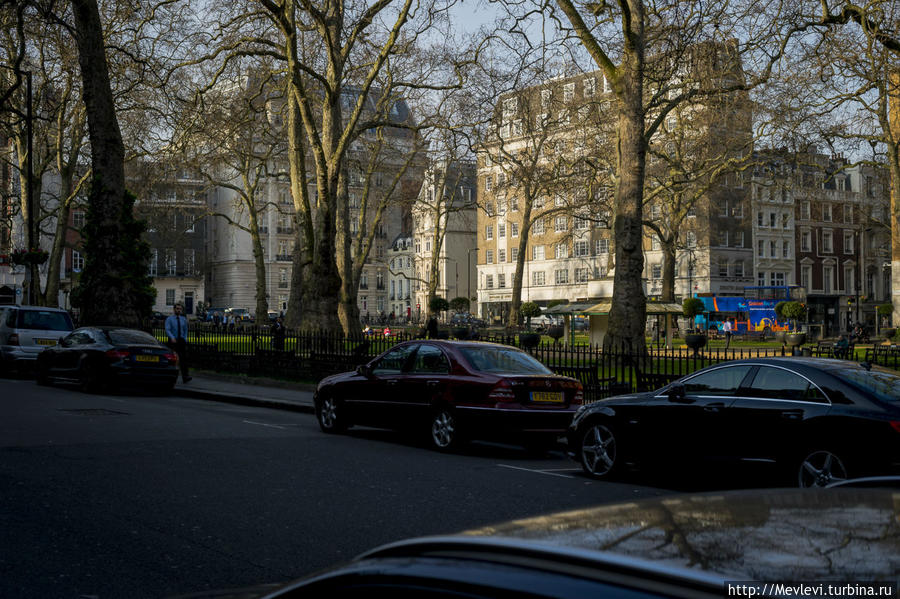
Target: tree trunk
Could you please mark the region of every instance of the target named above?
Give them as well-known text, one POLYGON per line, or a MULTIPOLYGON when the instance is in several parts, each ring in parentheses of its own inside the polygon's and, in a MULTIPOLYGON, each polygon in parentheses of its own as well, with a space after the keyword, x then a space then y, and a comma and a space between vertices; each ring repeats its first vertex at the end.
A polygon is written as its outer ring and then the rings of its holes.
POLYGON ((532 206, 533 202, 530 193, 526 191, 524 203, 521 229, 514 275, 512 283, 512 293, 507 325, 511 327, 516 326, 520 318, 520 311, 522 303, 522 295, 524 271, 524 265, 527 258, 527 250, 529 237, 530 237, 532 206))
POLYGON ((45 288, 42 294, 42 305, 55 307, 59 305, 58 298, 63 256, 71 206, 73 187, 73 174, 70 168, 60 172, 61 179, 60 188, 60 201, 56 214, 56 229, 48 263, 47 279, 45 288))
POLYGON ((630 27, 625 36, 625 53, 623 59, 618 124, 618 182, 615 195, 615 278, 608 332, 604 339, 604 349, 613 349, 630 353, 642 353, 647 349, 644 334, 646 315, 646 299, 642 286, 643 259, 642 236, 642 207, 646 152, 646 140, 644 134, 643 85, 644 53, 644 15, 642 1, 629 1, 631 9, 630 27))
POLYGON ((256 325, 268 323, 267 273, 262 243, 260 237, 258 215, 253 204, 249 211, 249 226, 254 258, 255 270, 255 275, 256 325))

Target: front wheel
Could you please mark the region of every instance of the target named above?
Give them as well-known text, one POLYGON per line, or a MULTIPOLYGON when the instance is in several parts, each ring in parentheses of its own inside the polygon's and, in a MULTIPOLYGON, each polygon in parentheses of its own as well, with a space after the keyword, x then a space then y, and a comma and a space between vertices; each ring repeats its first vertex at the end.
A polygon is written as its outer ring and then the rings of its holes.
POLYGON ((348 426, 342 415, 342 409, 338 404, 337 400, 327 395, 324 399, 317 403, 316 408, 317 419, 322 431, 326 433, 339 433, 345 431, 348 426))
POLYGON ((617 440, 614 430, 611 426, 603 423, 591 423, 582 435, 581 450, 581 465, 586 473, 596 478, 608 478, 619 469, 619 460, 617 440))
POLYGON ((461 443, 462 438, 460 433, 458 421, 454 413, 450 410, 446 408, 440 408, 434 412, 431 421, 431 443, 434 449, 441 451, 449 451, 458 447, 461 443))
POLYGON ((828 450, 808 451, 800 463, 797 475, 797 480, 799 488, 817 488, 826 487, 831 484, 849 479, 845 460, 841 459, 837 454, 828 450))

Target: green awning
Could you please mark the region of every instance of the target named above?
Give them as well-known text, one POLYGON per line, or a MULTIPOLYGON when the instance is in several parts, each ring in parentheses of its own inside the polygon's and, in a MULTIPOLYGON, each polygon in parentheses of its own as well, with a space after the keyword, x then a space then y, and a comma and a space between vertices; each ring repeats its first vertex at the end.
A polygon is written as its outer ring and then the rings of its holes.
MULTIPOLYGON (((611 309, 611 300, 603 300, 598 302, 586 302, 557 305, 544 311, 545 314, 571 315, 608 315, 611 309)), ((655 315, 674 314, 679 315, 683 314, 683 309, 681 304, 673 303, 651 302, 647 302, 646 307, 646 311, 647 315, 655 315)))

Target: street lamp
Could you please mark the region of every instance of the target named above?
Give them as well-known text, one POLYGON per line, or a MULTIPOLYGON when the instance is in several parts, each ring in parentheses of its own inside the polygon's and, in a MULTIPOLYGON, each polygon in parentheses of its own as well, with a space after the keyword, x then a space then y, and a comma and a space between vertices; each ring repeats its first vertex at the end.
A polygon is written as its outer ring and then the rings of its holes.
MULTIPOLYGON (((471 282, 471 267, 470 258, 473 251, 477 252, 479 248, 475 247, 467 250, 467 292, 468 298, 470 302, 472 301, 471 282)), ((470 314, 472 312, 470 304, 469 310, 470 314)), ((477 254, 476 256, 476 262, 477 260, 477 254)))

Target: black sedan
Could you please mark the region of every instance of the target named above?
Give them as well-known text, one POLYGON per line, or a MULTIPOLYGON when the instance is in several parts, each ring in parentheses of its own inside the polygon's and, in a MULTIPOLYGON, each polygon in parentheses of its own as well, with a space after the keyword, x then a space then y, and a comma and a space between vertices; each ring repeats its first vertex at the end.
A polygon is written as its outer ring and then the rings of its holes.
POLYGON ((568 430, 569 453, 592 477, 608 478, 628 466, 646 465, 693 466, 705 462, 766 465, 774 468, 782 482, 803 487, 824 486, 849 477, 900 472, 900 373, 875 366, 839 360, 804 358, 771 358, 727 362, 708 367, 652 392, 614 397, 581 407, 568 430))
POLYGON ((77 383, 84 391, 94 392, 104 387, 116 387, 120 385, 149 386, 161 391, 171 390, 177 378, 177 356, 174 352, 151 335, 139 330, 115 327, 84 327, 75 330, 61 340, 58 345, 47 349, 39 355, 36 369, 37 383, 48 384, 53 381, 77 383))
POLYGON ((583 397, 582 386, 577 380, 557 375, 528 354, 515 348, 489 343, 422 340, 401 343, 355 371, 340 374, 321 380, 315 395, 316 412, 321 429, 329 433, 342 431, 353 424, 395 429, 405 428, 427 432, 430 443, 438 450, 450 450, 468 438, 515 440, 535 450, 546 449, 563 435, 583 397))

